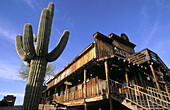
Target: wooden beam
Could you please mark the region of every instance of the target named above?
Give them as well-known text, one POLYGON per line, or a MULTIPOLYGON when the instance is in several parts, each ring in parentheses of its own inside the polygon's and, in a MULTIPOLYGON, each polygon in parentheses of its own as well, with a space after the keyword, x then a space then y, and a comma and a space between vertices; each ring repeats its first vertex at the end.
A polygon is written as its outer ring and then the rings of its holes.
POLYGON ((88 70, 84 69, 84 97, 85 99, 87 95, 86 91, 87 93, 86 86, 86 77, 87 71, 88 70))
POLYGON ((154 79, 155 82, 159 93, 162 93, 160 91, 160 87, 158 81, 157 83, 157 79, 152 65, 150 65, 150 66, 154 79))
POLYGON ((107 97, 108 99, 109 97, 110 90, 109 85, 109 78, 110 80, 109 75, 109 71, 108 62, 107 59, 104 63, 105 67, 106 81, 107 85, 107 95, 106 93, 107 97))
POLYGON ((111 97, 110 99, 109 97, 109 102, 110 110, 113 110, 112 101, 111 97))

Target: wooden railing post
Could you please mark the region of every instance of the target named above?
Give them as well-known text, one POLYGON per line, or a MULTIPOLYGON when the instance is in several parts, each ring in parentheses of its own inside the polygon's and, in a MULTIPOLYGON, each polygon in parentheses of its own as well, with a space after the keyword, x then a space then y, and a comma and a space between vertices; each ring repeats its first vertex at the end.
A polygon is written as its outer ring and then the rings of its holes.
POLYGON ((86 94, 87 90, 86 85, 86 77, 87 71, 88 70, 84 69, 84 97, 85 99, 87 95, 86 94))
POLYGON ((168 96, 170 97, 168 89, 167 84, 165 84, 165 89, 168 96))
POLYGON ((150 65, 150 66, 154 79, 155 82, 159 93, 161 93, 159 84, 158 84, 156 76, 152 65, 150 65))
POLYGON ((107 98, 109 98, 110 89, 109 86, 110 88, 109 83, 109 71, 108 62, 107 59, 104 63, 105 67, 106 81, 107 93, 106 92, 107 98))
POLYGON ((145 50, 146 56, 149 61, 150 59, 150 55, 148 51, 150 50, 146 49, 145 50))

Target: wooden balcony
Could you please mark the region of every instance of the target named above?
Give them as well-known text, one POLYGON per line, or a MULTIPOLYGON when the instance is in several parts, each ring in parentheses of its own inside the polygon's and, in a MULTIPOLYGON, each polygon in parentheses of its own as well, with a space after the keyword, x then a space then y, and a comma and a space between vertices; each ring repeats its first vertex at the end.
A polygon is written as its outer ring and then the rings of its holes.
MULTIPOLYGON (((130 105, 127 104, 127 102, 133 103, 135 105, 140 108, 145 109, 162 109, 162 108, 166 110, 170 107, 170 100, 168 94, 165 94, 165 90, 160 93, 156 89, 149 87, 145 88, 140 86, 134 85, 129 86, 125 85, 122 84, 116 81, 110 79, 109 82, 110 93, 109 98, 111 98, 121 103, 129 108, 130 108, 130 105)), ((109 99, 106 97, 107 91, 107 84, 106 80, 103 80, 97 83, 86 87, 82 87, 82 89, 77 90, 70 92, 67 91, 67 93, 60 96, 58 96, 55 94, 54 94, 51 96, 47 97, 47 100, 54 101, 57 103, 63 104, 68 106, 83 105, 85 104, 83 103, 89 102, 100 101, 98 100, 109 99), (86 96, 85 94, 86 91, 86 96)))
POLYGON ((89 102, 93 101, 93 100, 89 100, 90 98, 94 98, 94 100, 95 102, 95 99, 94 97, 101 97, 99 98, 97 99, 96 100, 100 100, 100 98, 103 99, 105 95, 107 90, 106 85, 106 80, 103 80, 99 82, 92 85, 92 84, 88 86, 84 87, 81 88, 81 89, 73 91, 68 90, 68 91, 64 93, 67 93, 59 96, 57 94, 53 94, 52 96, 47 97, 47 101, 51 101, 52 100, 57 102, 58 103, 62 103, 60 104, 72 102, 74 101, 75 104, 75 102, 79 102, 79 100, 85 99, 86 101, 86 98, 88 102, 91 101, 89 102), (86 96, 85 94, 86 91, 86 96))

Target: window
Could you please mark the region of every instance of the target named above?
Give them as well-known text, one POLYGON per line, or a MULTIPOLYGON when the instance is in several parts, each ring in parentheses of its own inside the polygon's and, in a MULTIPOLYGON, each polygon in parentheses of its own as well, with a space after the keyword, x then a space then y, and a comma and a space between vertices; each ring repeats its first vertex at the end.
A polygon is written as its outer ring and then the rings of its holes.
POLYGON ((60 80, 60 76, 58 76, 58 83, 60 80))
POLYGON ((70 69, 69 68, 66 72, 66 78, 69 74, 70 69))
POLYGON ((62 73, 61 78, 61 80, 64 79, 64 73, 62 73))
POLYGON ((56 77, 54 85, 55 84, 57 83, 57 78, 56 77))

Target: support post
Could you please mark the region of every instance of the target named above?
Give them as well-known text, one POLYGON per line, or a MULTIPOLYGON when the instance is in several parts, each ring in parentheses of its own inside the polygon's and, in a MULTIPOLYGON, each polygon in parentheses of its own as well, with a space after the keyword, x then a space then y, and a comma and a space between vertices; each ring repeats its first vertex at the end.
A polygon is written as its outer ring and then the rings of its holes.
POLYGON ((125 75, 127 86, 129 86, 129 84, 128 73, 126 72, 125 71, 125 75))
POLYGON ((152 65, 150 65, 151 70, 154 78, 154 80, 158 89, 158 92, 161 93, 160 90, 159 84, 158 84, 156 76, 152 65))
POLYGON ((87 110, 87 104, 85 102, 84 106, 84 110, 87 110))
POLYGON ((86 92, 86 75, 87 71, 88 70, 84 69, 84 97, 85 99, 87 95, 86 94, 87 90, 86 92))
POLYGON ((109 97, 109 102, 110 110, 113 110, 112 101, 111 97, 110 99, 109 97))
POLYGON ((129 82, 128 73, 128 68, 125 68, 125 77, 127 85, 128 86, 129 86, 129 82))
POLYGON ((109 85, 109 70, 108 63, 107 59, 104 63, 105 67, 106 80, 107 86, 107 93, 106 94, 108 99, 109 97, 110 90, 109 85))
POLYGON ((65 87, 65 91, 64 95, 65 93, 64 97, 64 101, 66 101, 67 97, 67 92, 68 84, 67 83, 65 87))

